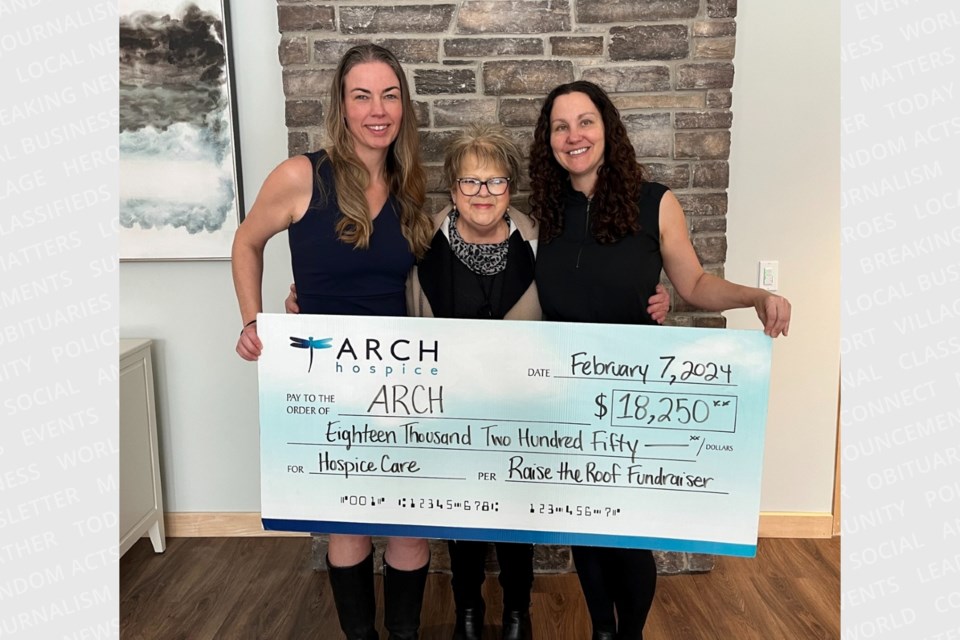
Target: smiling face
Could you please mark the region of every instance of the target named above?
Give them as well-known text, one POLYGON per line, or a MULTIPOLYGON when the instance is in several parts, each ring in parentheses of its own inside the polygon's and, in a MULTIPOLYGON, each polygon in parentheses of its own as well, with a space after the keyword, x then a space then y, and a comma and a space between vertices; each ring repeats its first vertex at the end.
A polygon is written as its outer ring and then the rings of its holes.
MULTIPOLYGON (((495 196, 490 194, 486 186, 482 186, 477 194, 472 196, 464 196, 455 182, 451 189, 451 196, 460 216, 457 229, 465 241, 475 243, 488 243, 501 242, 506 238, 507 227, 504 221, 504 215, 509 205, 510 197, 509 187, 503 194, 495 196)), ((494 163, 481 163, 474 153, 468 153, 464 158, 457 174, 459 178, 472 178, 482 181, 497 177, 504 178, 510 176, 506 168, 494 163)))
POLYGON ((597 179, 597 169, 603 164, 605 131, 602 118, 596 106, 586 93, 574 92, 556 97, 550 115, 550 144, 554 157, 561 166, 569 172, 574 188, 588 195, 592 195, 597 179))
POLYGON ((368 62, 355 65, 344 77, 343 96, 343 111, 347 127, 353 137, 356 153, 362 158, 373 152, 384 155, 392 142, 397 138, 403 114, 401 89, 399 80, 391 67, 382 62, 368 62))

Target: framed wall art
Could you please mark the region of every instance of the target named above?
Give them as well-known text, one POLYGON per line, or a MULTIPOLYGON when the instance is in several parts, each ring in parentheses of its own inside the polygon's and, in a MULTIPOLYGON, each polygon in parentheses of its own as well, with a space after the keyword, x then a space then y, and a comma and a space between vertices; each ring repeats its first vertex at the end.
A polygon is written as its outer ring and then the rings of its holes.
POLYGON ((120 119, 119 252, 120 260, 188 260, 229 259, 233 236, 244 215, 237 124, 229 35, 228 0, 120 0, 119 63, 120 119))

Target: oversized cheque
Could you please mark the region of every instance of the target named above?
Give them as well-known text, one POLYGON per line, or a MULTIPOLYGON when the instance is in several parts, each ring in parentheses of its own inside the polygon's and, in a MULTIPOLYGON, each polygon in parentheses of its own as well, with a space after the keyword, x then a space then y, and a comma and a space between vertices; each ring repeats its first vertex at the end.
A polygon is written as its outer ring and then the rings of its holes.
POLYGON ((750 556, 755 554, 764 432, 770 372, 771 340, 760 332, 567 323, 260 314, 257 330, 264 347, 259 363, 263 525, 267 529, 630 547, 750 556))

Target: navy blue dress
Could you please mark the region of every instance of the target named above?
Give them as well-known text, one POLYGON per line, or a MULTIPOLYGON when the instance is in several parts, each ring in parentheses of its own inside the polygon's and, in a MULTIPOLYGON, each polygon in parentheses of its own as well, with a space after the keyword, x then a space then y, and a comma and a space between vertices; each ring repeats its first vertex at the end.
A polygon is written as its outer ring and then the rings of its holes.
POLYGON ((310 204, 305 215, 288 229, 288 235, 294 279, 301 313, 319 314, 406 316, 405 287, 406 278, 415 261, 401 230, 399 206, 392 193, 373 222, 373 230, 368 249, 359 249, 338 239, 335 226, 341 214, 336 199, 332 166, 324 150, 306 154, 314 169, 315 180, 310 204), (327 197, 321 193, 317 180, 317 166, 327 197))

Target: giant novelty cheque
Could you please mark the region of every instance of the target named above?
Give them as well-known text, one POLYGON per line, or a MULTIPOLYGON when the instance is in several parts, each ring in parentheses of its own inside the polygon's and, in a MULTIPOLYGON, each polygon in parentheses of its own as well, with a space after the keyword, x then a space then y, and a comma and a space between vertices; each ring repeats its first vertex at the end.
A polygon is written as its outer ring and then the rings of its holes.
POLYGON ((742 556, 755 556, 764 434, 770 373, 771 340, 760 331, 540 322, 259 314, 257 332, 264 346, 259 363, 262 517, 265 529, 644 548, 742 556))

